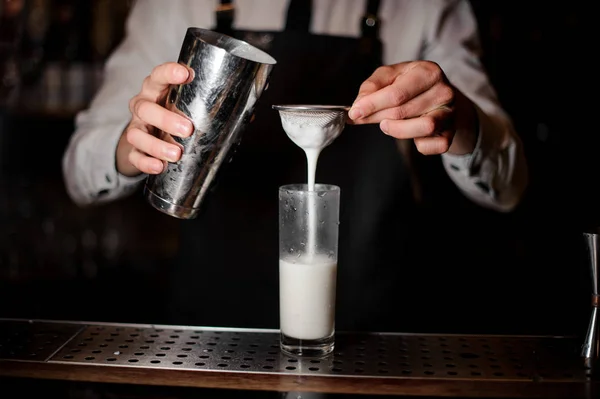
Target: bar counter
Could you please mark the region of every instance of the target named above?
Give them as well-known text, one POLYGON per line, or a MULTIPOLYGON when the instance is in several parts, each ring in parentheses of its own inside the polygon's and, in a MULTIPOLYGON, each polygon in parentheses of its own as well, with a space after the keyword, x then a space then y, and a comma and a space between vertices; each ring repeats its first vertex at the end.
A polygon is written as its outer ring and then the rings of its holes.
POLYGON ((43 320, 0 319, 0 377, 99 383, 125 384, 164 387, 211 388, 248 391, 283 392, 317 392, 334 394, 451 397, 524 398, 597 398, 598 380, 595 374, 587 371, 579 354, 580 338, 562 336, 464 335, 338 332, 336 338, 336 348, 333 354, 321 359, 291 358, 279 352, 279 331, 204 327, 152 325, 43 320))

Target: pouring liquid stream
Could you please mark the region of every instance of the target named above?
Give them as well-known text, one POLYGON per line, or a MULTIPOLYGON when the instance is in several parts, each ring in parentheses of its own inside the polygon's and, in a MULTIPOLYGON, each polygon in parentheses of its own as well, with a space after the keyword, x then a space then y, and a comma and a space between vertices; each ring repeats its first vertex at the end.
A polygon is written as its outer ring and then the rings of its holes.
POLYGON ((322 148, 304 148, 307 162, 307 177, 309 194, 307 207, 308 219, 306 251, 308 259, 314 259, 317 252, 316 238, 318 226, 316 203, 316 199, 314 195, 315 189, 316 170, 319 156, 322 148))

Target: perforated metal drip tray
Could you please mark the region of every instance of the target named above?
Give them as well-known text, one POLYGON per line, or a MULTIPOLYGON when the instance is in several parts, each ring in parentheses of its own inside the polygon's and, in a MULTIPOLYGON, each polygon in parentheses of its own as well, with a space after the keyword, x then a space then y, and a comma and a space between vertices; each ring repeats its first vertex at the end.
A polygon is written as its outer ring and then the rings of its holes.
POLYGON ((113 369, 179 370, 262 375, 335 377, 356 379, 399 380, 454 380, 505 382, 561 382, 574 383, 591 381, 578 355, 579 341, 568 337, 475 336, 372 333, 368 334, 337 333, 334 354, 322 359, 293 358, 282 354, 279 348, 279 332, 271 330, 246 330, 187 327, 38 321, 30 322, 0 320, 0 359, 22 362, 43 362, 48 365, 76 365, 82 371, 88 365, 109 367, 106 372, 113 369))
POLYGON ((289 357, 280 353, 278 332, 270 330, 245 330, 137 325, 1 321, 0 326, 0 358, 15 360, 43 360, 54 362, 115 366, 233 371, 273 373, 394 377, 418 376, 423 377, 506 379, 586 379, 586 373, 577 354, 577 343, 567 338, 535 337, 429 335, 375 333, 369 334, 338 333, 334 355, 321 359, 306 359, 289 357))

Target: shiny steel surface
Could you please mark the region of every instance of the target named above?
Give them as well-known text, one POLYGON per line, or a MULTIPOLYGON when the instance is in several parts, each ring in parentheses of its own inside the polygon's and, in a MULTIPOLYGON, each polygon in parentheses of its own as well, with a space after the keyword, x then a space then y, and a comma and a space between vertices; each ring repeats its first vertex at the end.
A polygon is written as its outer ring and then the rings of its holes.
POLYGON ((333 111, 331 112, 340 111, 349 111, 351 107, 350 106, 332 105, 295 105, 289 104, 291 105, 273 105, 273 109, 281 111, 305 111, 322 112, 326 112, 333 111))
POLYGON ((584 359, 584 363, 587 368, 592 368, 597 360, 599 355, 600 345, 598 341, 600 339, 599 332, 598 310, 599 300, 598 261, 599 251, 600 249, 599 232, 584 232, 584 239, 589 261, 590 275, 592 282, 592 311, 585 339, 581 349, 581 355, 584 359))
POLYGON ((245 42, 214 32, 197 28, 188 28, 183 42, 178 61, 192 69, 195 74, 191 83, 171 86, 166 101, 166 108, 186 116, 193 122, 195 129, 190 138, 180 138, 161 132, 162 139, 179 144, 183 150, 181 161, 169 163, 162 174, 148 176, 145 188, 146 198, 156 209, 175 217, 185 219, 194 218, 223 161, 227 158, 231 148, 240 140, 243 130, 252 117, 256 103, 267 86, 269 75, 276 62, 271 56, 245 42))
MULTIPOLYGON (((122 324, 53 322, 53 328, 61 327, 65 332, 70 329, 71 335, 62 336, 62 343, 54 354, 47 359, 47 363, 124 367, 196 370, 200 372, 219 372, 337 377, 403 379, 457 379, 535 382, 544 381, 585 381, 588 377, 578 357, 578 340, 567 337, 503 336, 381 333, 354 334, 341 332, 336 335, 336 348, 333 354, 323 359, 295 358, 284 355, 279 350, 279 331, 273 330, 225 329, 181 326, 126 325, 122 324)), ((23 337, 34 339, 40 331, 48 330, 49 323, 40 321, 31 323, 19 323, 23 337)), ((2 359, 19 360, 30 360, 28 352, 21 352, 20 357, 6 357, 6 348, 12 345, 5 343, 2 359)), ((0 331, 14 329, 15 321, 0 321, 0 331)))

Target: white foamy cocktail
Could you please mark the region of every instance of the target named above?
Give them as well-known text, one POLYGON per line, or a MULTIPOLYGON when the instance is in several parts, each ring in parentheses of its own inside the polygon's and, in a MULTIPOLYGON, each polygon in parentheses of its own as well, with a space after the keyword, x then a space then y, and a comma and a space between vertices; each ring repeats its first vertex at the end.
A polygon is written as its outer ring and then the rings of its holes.
POLYGON ((340 188, 332 185, 317 184, 310 190, 306 184, 282 186, 279 191, 279 270, 281 349, 288 354, 308 356, 321 356, 330 353, 334 347, 335 313, 339 218, 340 188))
POLYGON ((279 263, 280 293, 280 324, 282 335, 301 340, 319 340, 330 336, 334 333, 335 319, 335 309, 337 262, 325 256, 316 256, 309 259, 305 257, 285 260, 281 259, 279 263))

